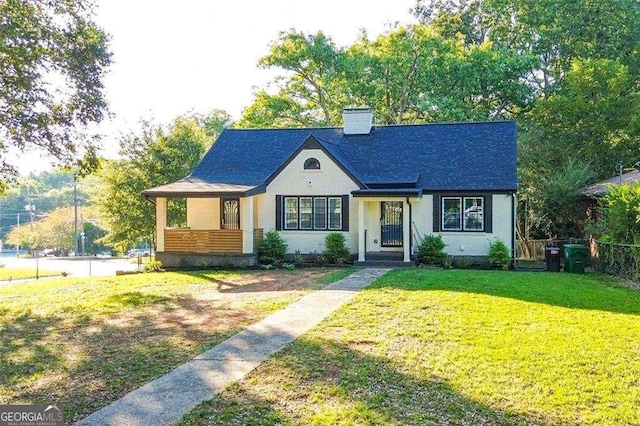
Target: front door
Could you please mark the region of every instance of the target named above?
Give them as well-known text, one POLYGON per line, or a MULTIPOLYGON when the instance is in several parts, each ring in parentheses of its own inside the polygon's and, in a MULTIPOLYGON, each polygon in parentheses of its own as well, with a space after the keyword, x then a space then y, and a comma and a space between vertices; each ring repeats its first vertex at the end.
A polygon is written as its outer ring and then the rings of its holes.
POLYGON ((381 202, 381 247, 403 247, 403 202, 381 202))

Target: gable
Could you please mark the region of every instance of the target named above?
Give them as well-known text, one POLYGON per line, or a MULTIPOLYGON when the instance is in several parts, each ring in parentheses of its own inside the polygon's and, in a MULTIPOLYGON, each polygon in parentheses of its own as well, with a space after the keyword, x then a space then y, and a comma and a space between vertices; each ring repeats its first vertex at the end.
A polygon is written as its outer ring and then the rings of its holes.
POLYGON ((266 189, 268 193, 295 195, 335 195, 347 194, 352 191, 360 188, 358 182, 346 171, 342 165, 334 160, 331 155, 319 146, 308 146, 297 151, 287 161, 270 179, 266 189), (320 169, 305 169, 304 166, 308 159, 316 159, 319 163, 320 169))

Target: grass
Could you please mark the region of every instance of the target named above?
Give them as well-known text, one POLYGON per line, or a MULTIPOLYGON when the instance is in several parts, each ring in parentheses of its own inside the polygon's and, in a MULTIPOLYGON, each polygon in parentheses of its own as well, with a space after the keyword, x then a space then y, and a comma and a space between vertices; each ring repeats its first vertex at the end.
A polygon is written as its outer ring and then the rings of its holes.
POLYGON ((640 291, 621 287, 601 276, 558 273, 523 273, 457 270, 412 270, 396 270, 386 275, 327 320, 255 370, 244 379, 184 417, 180 425, 225 424, 270 425, 278 424, 357 425, 501 424, 627 425, 640 423, 640 291))
POLYGON ((142 274, 103 278, 65 278, 0 285, 0 404, 28 404, 55 403, 64 408, 66 421, 74 422, 179 365, 251 324, 296 300, 308 292, 323 287, 325 276, 336 274, 336 270, 320 269, 306 269, 297 271, 271 271, 205 272, 142 274))
POLYGON ((0 281, 9 281, 13 280, 22 279, 36 278, 36 276, 42 277, 59 276, 62 274, 59 272, 43 270, 37 270, 34 268, 14 268, 0 267, 0 281))

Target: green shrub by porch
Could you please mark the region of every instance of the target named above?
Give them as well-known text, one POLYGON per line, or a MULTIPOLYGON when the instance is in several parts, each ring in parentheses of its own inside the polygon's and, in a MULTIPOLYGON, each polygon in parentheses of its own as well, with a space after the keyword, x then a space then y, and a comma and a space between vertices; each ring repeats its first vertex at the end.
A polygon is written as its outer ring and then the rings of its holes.
POLYGON ((283 261, 287 251, 287 244, 277 231, 271 230, 265 234, 263 239, 259 244, 257 250, 259 258, 259 262, 263 264, 281 264, 283 261))
POLYGON ((350 256, 349 250, 347 248, 345 242, 345 236, 341 233, 334 232, 328 234, 325 238, 325 249, 323 252, 323 256, 327 261, 328 263, 337 264, 341 264, 345 263, 349 260, 350 256))

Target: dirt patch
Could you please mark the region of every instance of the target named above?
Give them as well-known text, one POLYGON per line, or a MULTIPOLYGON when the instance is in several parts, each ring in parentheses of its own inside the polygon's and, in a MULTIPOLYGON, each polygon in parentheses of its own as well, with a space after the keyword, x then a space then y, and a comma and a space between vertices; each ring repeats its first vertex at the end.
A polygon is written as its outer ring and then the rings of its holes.
POLYGON ((183 363, 239 331, 303 296, 310 291, 324 287, 319 278, 335 271, 330 269, 305 269, 294 271, 261 271, 232 275, 222 280, 210 278, 210 283, 180 286, 165 293, 149 295, 144 292, 124 293, 115 295, 123 304, 122 310, 114 314, 74 316, 71 312, 59 313, 52 317, 40 317, 25 315, 0 328, 0 335, 11 339, 13 345, 0 350, 0 358, 11 359, 11 371, 0 375, 0 402, 5 403, 56 403, 64 408, 66 422, 74 422, 80 419, 183 363))

